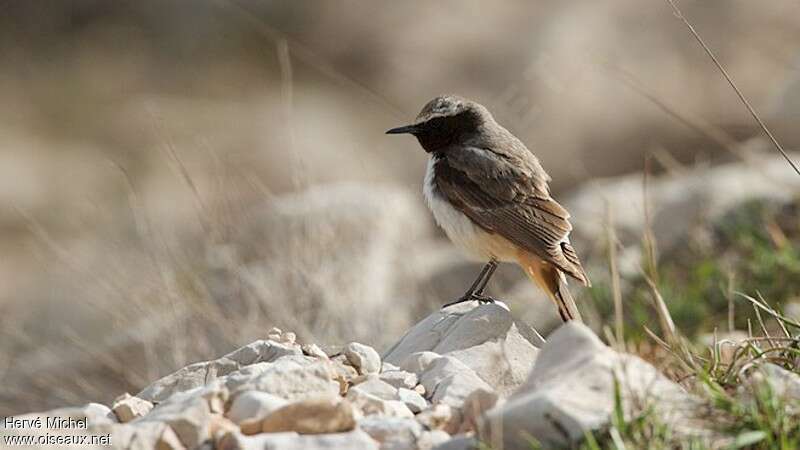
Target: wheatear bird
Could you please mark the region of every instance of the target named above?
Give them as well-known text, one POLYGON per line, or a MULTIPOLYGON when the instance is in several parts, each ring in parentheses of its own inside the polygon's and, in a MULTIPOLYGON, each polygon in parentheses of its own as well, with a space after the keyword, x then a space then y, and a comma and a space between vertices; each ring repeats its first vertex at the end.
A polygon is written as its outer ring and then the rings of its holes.
POLYGON ((562 320, 580 320, 580 314, 566 286, 566 274, 589 286, 589 281, 569 240, 571 226, 568 212, 550 196, 548 184, 550 179, 533 153, 517 138, 497 123, 485 106, 457 96, 448 95, 435 98, 425 105, 413 124, 388 130, 387 134, 413 134, 430 157, 424 181, 424 196, 437 222, 452 242, 472 256, 488 262, 468 291, 457 301, 447 305, 473 300, 492 302, 483 292, 499 261, 517 263, 556 303, 562 320))

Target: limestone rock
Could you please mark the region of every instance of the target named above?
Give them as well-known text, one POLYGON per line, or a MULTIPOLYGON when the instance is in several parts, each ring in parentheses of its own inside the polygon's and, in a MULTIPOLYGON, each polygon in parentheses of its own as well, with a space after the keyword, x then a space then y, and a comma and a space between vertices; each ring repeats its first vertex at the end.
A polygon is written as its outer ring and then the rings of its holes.
POLYGON ((150 423, 166 424, 172 429, 182 444, 189 448, 194 448, 211 439, 210 427, 212 420, 212 414, 208 402, 203 396, 202 388, 173 395, 162 403, 158 404, 149 414, 133 422, 133 424, 150 423))
POLYGON ((283 356, 290 355, 299 355, 302 353, 300 347, 287 342, 280 343, 270 340, 259 340, 244 346, 222 357, 232 361, 241 367, 261 362, 269 362, 274 361, 283 356))
MULTIPOLYGON (((154 448, 161 450, 184 450, 186 448, 174 430, 169 426, 164 426, 162 431, 157 437, 154 448)), ((130 448, 137 448, 136 444, 131 446, 130 448)), ((147 448, 146 445, 140 448, 147 448)))
POLYGON ((287 344, 295 344, 296 340, 296 334, 293 332, 286 332, 281 335, 280 343, 281 342, 287 344))
POLYGON ((401 363, 401 368, 417 375, 424 372, 434 360, 438 359, 441 355, 431 351, 423 351, 412 353, 406 356, 401 363))
POLYGON ((135 419, 146 415, 153 407, 152 403, 137 397, 134 397, 127 393, 126 393, 114 400, 112 409, 120 423, 125 423, 135 419))
POLYGON ((407 418, 369 416, 359 422, 359 427, 381 444, 381 449, 416 449, 416 442, 423 431, 422 426, 415 419, 407 418))
POLYGON ((397 369, 382 372, 379 376, 380 380, 381 380, 397 388, 402 388, 413 389, 418 383, 418 378, 415 373, 397 369))
POLYGON ((796 373, 792 372, 772 363, 765 363, 760 365, 750 373, 746 384, 740 387, 743 392, 743 398, 752 398, 754 390, 764 383, 768 383, 772 391, 788 405, 800 405, 800 376, 796 373))
POLYGON ((386 372, 396 371, 399 370, 399 367, 393 364, 383 361, 381 365, 381 373, 386 372))
MULTIPOLYGON (((786 161, 779 156, 760 155, 757 161, 738 162, 694 169, 661 177, 653 177, 648 181, 649 224, 662 254, 668 254, 675 246, 685 243, 686 230, 691 230, 700 219, 714 221, 732 208, 748 200, 761 199, 784 202, 790 201, 800 182, 796 175, 786 169, 786 161)), ((644 198, 641 194, 642 174, 632 174, 627 176, 587 181, 562 202, 572 215, 572 222, 582 224, 573 231, 573 243, 590 243, 605 235, 605 221, 595 219, 604 216, 608 207, 614 212, 614 222, 621 245, 619 270, 623 274, 638 274, 642 231, 645 227, 644 198)), ((586 260, 591 260, 591 247, 578 248, 578 253, 586 260)), ((598 271, 594 274, 601 274, 607 271, 598 271)))
POLYGON ((485 412, 493 408, 499 402, 499 397, 495 392, 479 389, 472 392, 465 400, 462 408, 463 416, 463 422, 459 432, 470 432, 477 431, 480 418, 485 412))
POLYGON ((214 380, 204 387, 191 391, 195 393, 205 400, 207 402, 210 412, 214 414, 223 414, 225 411, 225 407, 228 402, 230 396, 229 391, 221 378, 214 380))
POLYGON ((59 415, 74 414, 73 417, 85 417, 87 420, 87 424, 91 426, 99 424, 116 422, 116 417, 107 406, 97 403, 89 403, 81 407, 75 408, 66 408, 55 410, 59 413, 54 415, 59 415))
POLYGON ((467 397, 474 391, 480 389, 488 391, 494 390, 469 367, 456 358, 449 356, 440 356, 429 363, 424 372, 419 374, 420 384, 425 387, 428 399, 433 403, 443 403, 455 407, 460 408, 467 397))
POLYGON ((464 435, 457 435, 451 439, 440 444, 433 448, 436 450, 477 450, 481 448, 480 442, 472 436, 464 435))
POLYGON ((340 385, 334 378, 335 374, 330 361, 299 355, 291 355, 282 357, 271 363, 262 362, 248 366, 224 378, 225 386, 235 395, 246 390, 255 390, 269 393, 290 400, 294 400, 319 396, 327 396, 339 394, 340 385))
POLYGON ((240 430, 239 426, 230 420, 223 416, 214 414, 216 415, 213 415, 209 426, 210 434, 215 441, 218 437, 226 434, 232 432, 239 432, 240 430))
POLYGON ((304 355, 310 356, 322 359, 328 359, 328 355, 318 346, 312 343, 313 344, 305 344, 300 347, 304 355))
POLYGON ((357 429, 349 432, 313 435, 300 435, 293 432, 271 433, 263 433, 251 436, 247 436, 236 433, 229 433, 221 437, 217 442, 217 448, 221 450, 350 450, 355 449, 376 450, 380 448, 378 443, 362 430, 357 429))
POLYGON ((351 389, 357 389, 369 394, 373 395, 384 400, 399 400, 397 388, 383 381, 373 374, 368 377, 368 378, 352 387, 351 389))
POLYGON ((185 450, 186 446, 181 441, 173 429, 165 423, 157 422, 149 422, 135 421, 123 424, 111 424, 102 426, 92 429, 93 433, 103 434, 108 433, 114 448, 120 448, 138 450, 153 449, 176 450, 185 450))
POLYGON ((340 354, 330 358, 330 360, 334 365, 337 371, 350 381, 360 376, 358 370, 354 367, 349 362, 347 358, 344 354, 340 354))
POLYGON ((350 402, 338 397, 333 397, 309 399, 294 402, 277 409, 265 417, 260 422, 260 433, 294 432, 301 434, 316 434, 335 433, 353 430, 356 426, 354 409, 350 402))
POLYGON ((416 416, 416 420, 428 429, 433 430, 442 430, 450 434, 456 433, 460 426, 462 419, 461 412, 457 409, 445 404, 437 404, 423 411, 416 416))
POLYGON ((164 400, 175 393, 182 392, 205 385, 215 379, 235 372, 246 366, 264 362, 271 362, 285 355, 302 355, 301 350, 296 346, 283 344, 267 340, 253 342, 216 360, 192 364, 156 381, 136 395, 141 399, 153 402, 159 402, 164 400))
POLYGON ((377 373, 381 370, 381 359, 378 353, 371 347, 355 342, 354 342, 347 345, 344 350, 344 353, 348 361, 353 367, 357 369, 360 374, 377 373))
POLYGON ((451 436, 443 430, 439 430, 424 431, 417 440, 417 448, 420 450, 430 450, 452 439, 451 436))
MULTIPOLYGON (((429 362, 430 355, 422 353, 417 361, 408 360, 411 355, 426 351, 456 359, 468 367, 493 389, 505 397, 524 382, 536 358, 538 348, 544 341, 536 332, 520 322, 515 321, 505 306, 499 303, 478 306, 472 302, 452 306, 433 313, 417 324, 384 355, 384 360, 392 364, 398 365, 405 370, 419 374, 429 362)), ((430 385, 426 387, 430 393, 430 385)))
POLYGON ((404 388, 400 388, 397 393, 398 399, 404 403, 413 413, 418 413, 427 408, 428 404, 424 397, 415 391, 404 388))
POLYGON ((366 415, 371 415, 375 414, 393 417, 413 417, 414 415, 404 402, 397 400, 387 400, 369 393, 357 385, 350 389, 345 397, 349 400, 366 415))
POLYGON ((286 400, 280 397, 264 392, 252 390, 248 390, 241 393, 234 398, 230 408, 225 415, 236 424, 240 424, 247 420, 262 419, 275 410, 288 404, 286 400))
POLYGON ((505 403, 487 412, 479 425, 482 439, 490 446, 512 450, 529 448, 527 436, 532 436, 546 446, 568 446, 582 439, 586 431, 598 429, 608 424, 614 407, 614 379, 619 380, 626 414, 633 414, 638 405, 648 404, 648 399, 659 401, 653 403, 661 419, 673 426, 673 430, 681 429, 684 421, 699 404, 678 385, 667 379, 652 366, 635 356, 617 353, 603 344, 586 326, 573 321, 563 325, 551 335, 539 356, 528 380, 505 403))

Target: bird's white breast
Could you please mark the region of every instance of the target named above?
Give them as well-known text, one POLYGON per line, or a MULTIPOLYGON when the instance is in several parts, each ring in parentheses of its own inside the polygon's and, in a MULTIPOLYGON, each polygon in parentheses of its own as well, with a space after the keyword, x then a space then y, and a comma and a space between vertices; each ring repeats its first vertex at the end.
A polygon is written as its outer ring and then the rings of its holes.
POLYGON ((435 158, 431 158, 428 163, 423 186, 423 192, 427 205, 432 212, 437 223, 445 232, 449 239, 470 257, 483 261, 493 258, 503 261, 510 261, 515 260, 517 255, 515 247, 509 242, 500 236, 488 233, 476 225, 464 214, 452 206, 436 189, 434 183, 434 166, 436 162, 435 158))

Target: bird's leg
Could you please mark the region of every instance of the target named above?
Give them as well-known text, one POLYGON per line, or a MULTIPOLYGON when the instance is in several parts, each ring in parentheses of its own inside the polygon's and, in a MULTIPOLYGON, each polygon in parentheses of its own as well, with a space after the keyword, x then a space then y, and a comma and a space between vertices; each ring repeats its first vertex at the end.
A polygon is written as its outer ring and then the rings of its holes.
POLYGON ((492 275, 496 269, 498 264, 495 259, 491 259, 483 268, 474 282, 464 295, 456 301, 446 304, 441 308, 443 308, 464 302, 475 300, 481 302, 490 303, 496 301, 490 297, 483 295, 483 291, 492 275))
MULTIPOLYGON (((484 297, 483 293, 489 281, 493 275, 498 266, 498 261, 493 258, 487 263, 488 270, 484 276, 480 284, 475 291, 473 295, 475 297, 484 297)), ((494 302, 493 298, 491 301, 494 302)), ((489 296, 485 298, 490 298, 489 296)))

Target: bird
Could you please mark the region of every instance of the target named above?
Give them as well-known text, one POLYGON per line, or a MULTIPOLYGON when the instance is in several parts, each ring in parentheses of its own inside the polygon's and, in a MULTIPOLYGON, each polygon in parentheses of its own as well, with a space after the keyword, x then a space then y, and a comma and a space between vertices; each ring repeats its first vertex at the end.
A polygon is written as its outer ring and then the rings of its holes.
POLYGON ((580 313, 567 287, 567 275, 590 287, 590 281, 569 238, 572 229, 569 212, 551 196, 549 186, 550 178, 535 155, 516 137, 497 122, 487 108, 478 103, 456 95, 440 95, 428 102, 412 124, 390 129, 386 134, 412 134, 429 157, 422 189, 425 200, 437 223, 452 242, 469 256, 486 262, 478 276, 463 296, 443 307, 474 300, 484 304, 496 301, 483 293, 499 262, 516 263, 556 304, 559 315, 564 322, 581 319, 580 313))

